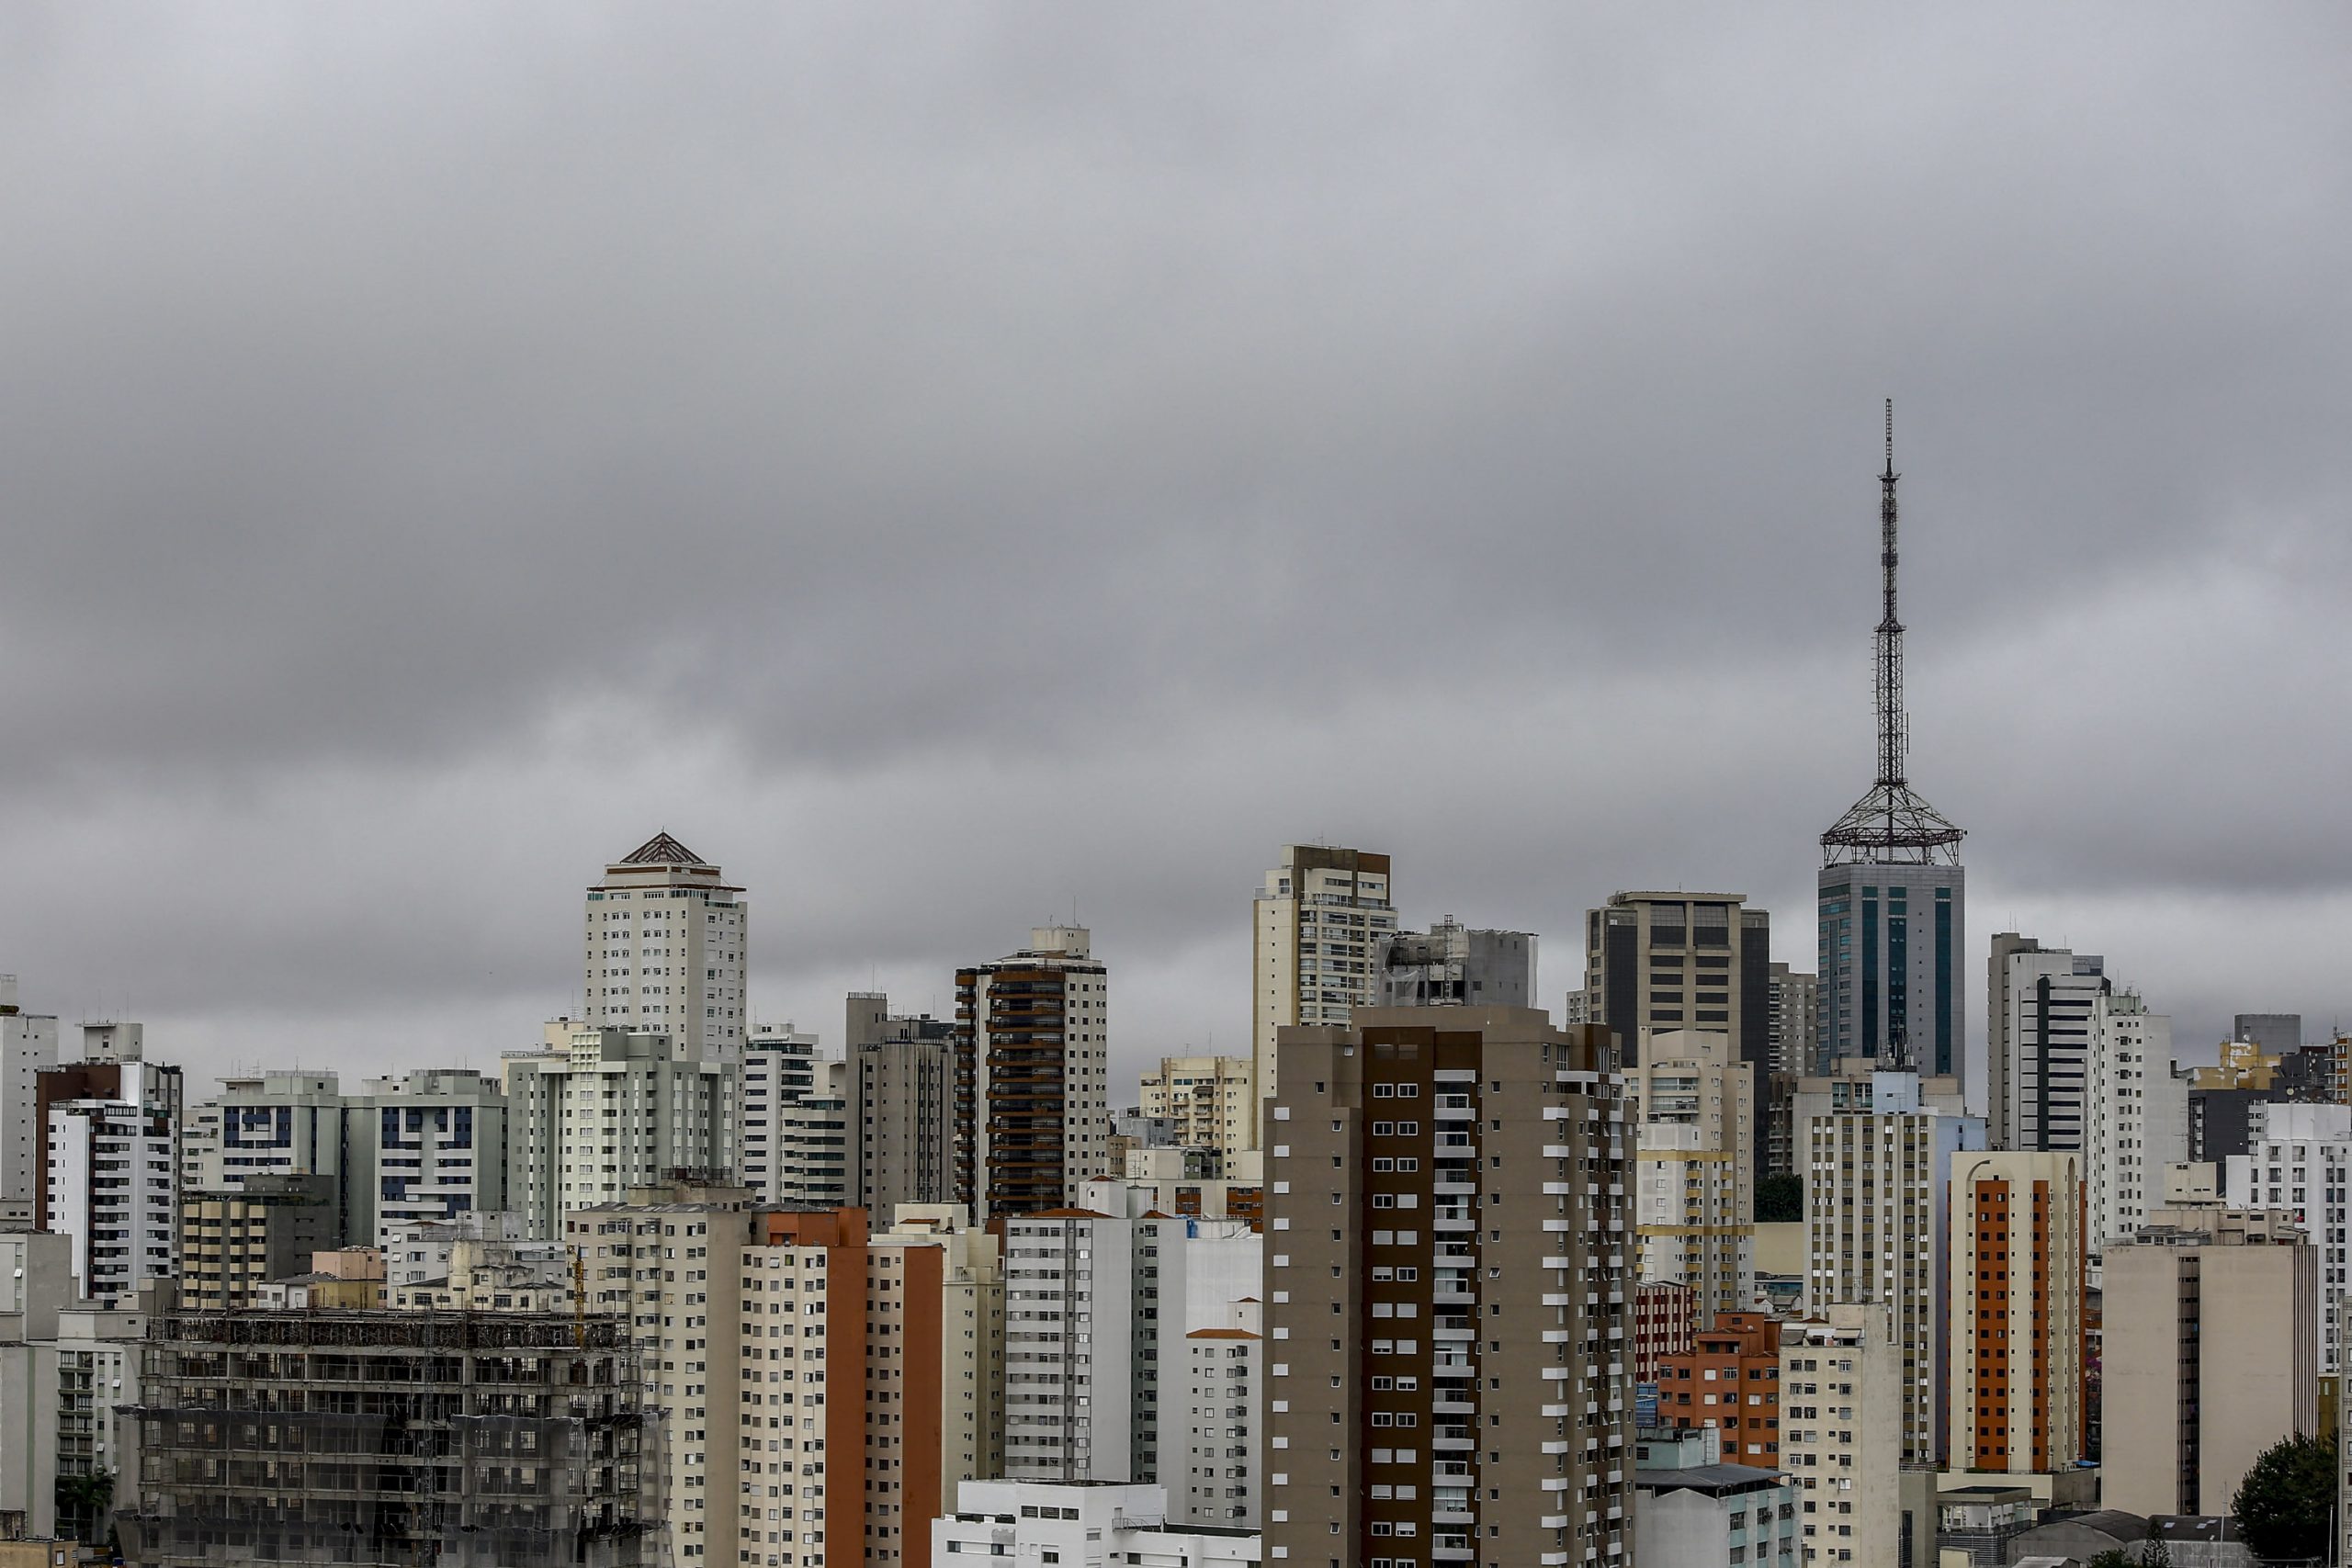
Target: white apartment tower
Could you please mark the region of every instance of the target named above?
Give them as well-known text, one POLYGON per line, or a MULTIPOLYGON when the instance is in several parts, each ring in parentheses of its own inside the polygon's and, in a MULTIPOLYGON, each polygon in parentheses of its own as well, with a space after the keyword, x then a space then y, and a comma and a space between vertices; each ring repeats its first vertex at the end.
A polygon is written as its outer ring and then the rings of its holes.
POLYGON ((714 1060, 740 1051, 747 1036, 746 982, 747 906, 741 887, 725 884, 722 872, 663 831, 605 869, 605 879, 586 890, 583 973, 588 1023, 602 1027, 662 1032, 714 1060))
POLYGON ((2096 1256, 2109 1243, 2128 1240, 2147 1224, 2149 1213, 2164 1205, 2165 1168, 2188 1159, 2188 1078, 2174 1070, 2170 1017, 2148 1012, 2139 994, 2118 988, 2100 1000, 2098 1062, 2100 1088, 2095 1098, 2095 1134, 2086 1172, 2091 1184, 2091 1225, 2086 1241, 2096 1256))
MULTIPOLYGON (((1190 1451, 1203 1440, 1193 1429, 1254 1426, 1255 1415, 1207 1421, 1187 1406, 1189 1337, 1194 1330, 1233 1328, 1238 1303, 1257 1304, 1262 1276, 1262 1238, 1244 1221, 1157 1216, 1136 1219, 1072 1210, 1007 1219, 1005 1229, 1005 1474, 1017 1478, 1087 1482, 1159 1481, 1180 1498, 1189 1472, 1208 1462, 1190 1451)), ((1221 1438, 1226 1446, 1250 1441, 1246 1434, 1221 1438)), ((1229 1527, 1228 1516, 1194 1521, 1229 1527)), ((1244 1483, 1220 1475, 1220 1489, 1244 1483)), ((1247 1461, 1226 1461, 1219 1468, 1246 1467, 1247 1461)))
POLYGON ((1269 871, 1253 904, 1253 1089, 1249 1098, 1254 1124, 1250 1147, 1261 1146, 1262 1100, 1273 1090, 1276 1031, 1299 1024, 1347 1025, 1353 1008, 1379 1004, 1385 951, 1396 928, 1388 854, 1313 845, 1286 845, 1280 864, 1269 871))
POLYGON ((562 1235, 562 1215, 571 1210, 622 1201, 632 1189, 666 1179, 676 1170, 730 1179, 739 1161, 740 1050, 722 1059, 664 1033, 578 1025, 560 1020, 547 1025, 548 1049, 507 1055, 503 1062, 509 1121, 508 1206, 526 1214, 535 1236, 562 1235))
POLYGON ((778 1158, 779 1118, 786 1105, 797 1101, 813 1091, 820 1065, 818 1036, 794 1032, 788 1025, 784 1030, 763 1029, 753 1032, 742 1054, 741 1099, 740 1179, 764 1201, 780 1201, 784 1171, 778 1158))
POLYGON ((435 1069, 368 1081, 366 1097, 350 1106, 351 1117, 376 1122, 377 1247, 389 1248, 390 1229, 396 1224, 505 1210, 508 1158, 507 1100, 498 1083, 468 1069, 435 1069))
POLYGON ((1945 1453, 1946 1298, 1950 1266, 1946 1227, 1949 1186, 1956 1156, 1985 1146, 1984 1120, 1936 1108, 1958 1104, 1956 1079, 1923 1080, 1908 1072, 1865 1072, 1869 1059, 1849 1057, 1834 1078, 1803 1080, 1797 1098, 1796 1147, 1807 1205, 1806 1303, 1815 1314, 1847 1304, 1868 1304, 1892 1327, 1896 1371, 1888 1382, 1899 1416, 1899 1456, 1907 1464, 1938 1465, 1945 1453))
POLYGON ((2320 1374, 2339 1375, 2344 1367, 2345 1304, 2347 1281, 2347 1226, 2352 1224, 2352 1207, 2347 1207, 2347 1187, 2352 1187, 2352 1108, 2329 1104, 2273 1102, 2256 1106, 2248 1131, 2249 1153, 2228 1156, 2225 1187, 2233 1206, 2286 1211, 2301 1225, 2317 1252, 2320 1374))
POLYGON ((122 1087, 108 1096, 51 1100, 47 1106, 47 1168, 41 1226, 72 1237, 74 1273, 81 1298, 107 1303, 132 1298, 141 1280, 176 1272, 178 1234, 176 1206, 178 1070, 130 1062, 105 1070, 122 1073, 122 1087))

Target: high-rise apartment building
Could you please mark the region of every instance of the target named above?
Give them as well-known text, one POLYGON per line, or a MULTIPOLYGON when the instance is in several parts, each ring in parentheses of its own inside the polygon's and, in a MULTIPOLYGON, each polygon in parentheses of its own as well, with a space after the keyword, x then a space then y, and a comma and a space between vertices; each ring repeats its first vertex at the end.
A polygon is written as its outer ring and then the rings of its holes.
POLYGON ((604 1028, 663 1033, 716 1061, 738 1054, 748 1033, 747 981, 748 905, 741 887, 727 884, 721 872, 663 831, 605 869, 604 879, 586 889, 582 976, 589 1024, 604 1028))
POLYGON ((1192 1055, 1160 1058, 1156 1071, 1144 1075, 1140 1081, 1139 1111, 1144 1117, 1167 1121, 1174 1146, 1232 1153, 1255 1148, 1256 1108, 1250 1097, 1255 1080, 1252 1062, 1247 1058, 1192 1055))
POLYGON ((1904 626, 1898 615, 1898 517, 1890 400, 1886 412, 1886 462, 1881 475, 1882 617, 1877 628, 1874 697, 1877 723, 1877 770, 1873 786, 1821 835, 1822 863, 1817 883, 1818 1051, 1830 1062, 1850 1056, 1935 1076, 1964 1076, 1964 1008, 1960 963, 1964 945, 1964 872, 1958 861, 1963 831, 1908 786, 1908 721, 1904 701, 1904 626))
POLYGON ((374 1118, 349 1116, 336 1074, 297 1070, 222 1079, 219 1099, 200 1110, 209 1131, 195 1146, 194 1187, 209 1192, 232 1191, 254 1176, 313 1175, 327 1178, 335 1207, 333 1237, 321 1246, 371 1245, 375 1239, 378 1194, 374 1118))
MULTIPOLYGON (((1184 1475, 1181 1519, 1189 1524, 1226 1529, 1258 1529, 1261 1522, 1262 1446, 1260 1440, 1264 1369, 1261 1303, 1252 1299, 1233 1303, 1227 1324, 1191 1330, 1184 1338, 1185 1361, 1178 1407, 1185 1423, 1184 1475)), ((1175 1469, 1171 1457, 1161 1468, 1175 1469)), ((1175 1414, 1163 1409, 1164 1423, 1175 1414)))
POLYGON ((817 1035, 793 1032, 788 1027, 784 1030, 754 1029, 745 1045, 741 1070, 739 1160, 739 1179, 764 1201, 780 1201, 784 1171, 778 1156, 779 1118, 784 1106, 813 1093, 821 1059, 817 1035))
POLYGON ((2097 1074, 2095 1063, 2096 1009, 2110 988, 2102 956, 2036 945, 2009 953, 2005 989, 2010 1010, 1999 1035, 2007 1058, 2005 1070, 1995 1075, 1996 1085, 2005 1086, 2004 1120, 1997 1128, 1996 1144, 2009 1149, 2080 1151, 2086 1148, 2097 1074))
POLYGON ((45 1182, 36 1210, 36 1227, 64 1233, 73 1238, 74 1275, 83 1299, 109 1303, 130 1299, 142 1280, 178 1272, 177 1185, 182 1096, 180 1069, 133 1060, 46 1069, 38 1075, 37 1097, 47 1130, 45 1182))
POLYGON ((1431 1558, 1490 1565, 1623 1562, 1631 1551, 1632 1439, 1627 1346, 1632 1274, 1625 1182, 1634 1152, 1623 1082, 1602 1031, 1560 1032, 1533 1009, 1359 1009, 1351 1027, 1307 1026, 1283 1032, 1274 1091, 1267 1101, 1268 1556, 1315 1568, 1431 1558))
POLYGON ((1651 1034, 1643 1059, 1624 1071, 1629 1105, 1637 1118, 1636 1222, 1638 1279, 1690 1285, 1702 1319, 1742 1311, 1751 1303, 1755 1290, 1753 1152, 1756 1131, 1754 1066, 1734 1056, 1731 1034, 1676 1029, 1651 1034))
POLYGON ((855 1205, 859 1190, 856 1111, 853 1102, 851 1065, 843 1059, 827 1059, 816 1064, 814 1082, 808 1093, 784 1101, 775 1113, 777 1154, 774 1200, 788 1206, 832 1209, 855 1205))
MULTIPOLYGON (((1274 1055, 1279 1030, 1299 1024, 1346 1024, 1352 1009, 1378 1003, 1383 959, 1388 939, 1396 930, 1389 855, 1343 848, 1287 844, 1253 900, 1253 1119, 1277 1079, 1274 1055)), ((1261 1125, 1251 1145, 1263 1142, 1261 1125)))
POLYGON ((2118 988, 2100 999, 2097 1042, 2098 1085, 2093 1097, 2093 1134, 2085 1168, 2091 1185, 2089 1245, 2096 1256, 2115 1241, 2130 1239, 2163 1202, 2165 1168, 2188 1160, 2188 1079, 2173 1063, 2170 1017, 2149 1012, 2138 993, 2118 988))
POLYGON ((2347 1226, 2352 1226, 2352 1205, 2347 1205, 2347 1188, 2352 1186, 2352 1108, 2327 1104, 2273 1102, 2256 1105, 2247 1154, 2230 1156, 2223 1188, 2233 1206, 2284 1211, 2303 1228, 2318 1253, 2316 1316, 2319 1326, 2321 1375, 2336 1376, 2344 1371, 2344 1303, 2347 1281, 2347 1226))
POLYGON ((17 976, 0 974, 0 1203, 34 1203, 45 1183, 43 1152, 47 1124, 37 1105, 37 1073, 58 1065, 58 1029, 55 1016, 26 1013, 19 1007, 17 976))
POLYGON ((1903 1561, 1901 1488, 1905 1373, 1899 1339, 1883 1307, 1833 1303, 1805 1320, 1781 1324, 1781 1466, 1797 1483, 1801 1559, 1804 1568, 1881 1568, 1903 1561))
POLYGON ((367 1082, 367 1094, 347 1107, 352 1119, 375 1122, 377 1228, 371 1244, 383 1247, 392 1224, 505 1210, 508 1158, 507 1100, 497 1082, 469 1069, 431 1069, 367 1082))
POLYGON ((1801 1080, 1797 1127, 1805 1184, 1807 1258, 1805 1301, 1815 1314, 1843 1303, 1870 1306, 1892 1327, 1893 1348, 1886 1353, 1900 1365, 1889 1386, 1899 1415, 1900 1458, 1908 1464, 1936 1466, 1946 1457, 1947 1296, 1956 1286, 1943 1238, 1955 1156, 1984 1148, 1984 1119, 1959 1114, 1960 1092, 1956 1078, 1925 1079, 1911 1072, 1868 1072, 1866 1059, 1846 1058, 1832 1078, 1801 1080))
POLYGON ((858 1167, 858 1201, 880 1225, 902 1205, 948 1203, 954 1197, 953 1138, 954 1050, 952 1024, 927 1015, 890 1014, 886 995, 852 992, 846 1001, 846 1040, 852 1072, 858 1167))
POLYGON ((1815 975, 1795 971, 1783 962, 1769 964, 1767 987, 1769 1065, 1773 1072, 1798 1076, 1816 1076, 1827 1071, 1818 1054, 1818 987, 1815 975))
POLYGON ((568 1214, 566 1238, 582 1251, 593 1311, 624 1314, 645 1359, 644 1398, 666 1409, 664 1467, 672 1553, 677 1561, 831 1568, 846 1562, 893 1565, 922 1558, 929 1524, 959 1482, 994 1470, 1001 1299, 993 1240, 948 1212, 909 1214, 891 1234, 872 1235, 862 1209, 782 1211, 754 1207, 749 1189, 684 1184, 639 1189, 628 1201, 568 1214))
POLYGON ((1951 1274, 1949 1346, 1951 1466, 1956 1469, 2043 1474, 2073 1469, 2084 1451, 2086 1392, 2084 1304, 2086 1291, 2088 1196, 2081 1157, 2077 1154, 2011 1150, 1969 1154, 1954 1162, 1949 1206, 1951 1274))
POLYGON ((564 1213, 623 1200, 633 1188, 653 1184, 682 1169, 730 1178, 739 1165, 741 1052, 711 1052, 667 1034, 555 1021, 547 1025, 548 1049, 507 1055, 503 1062, 509 1122, 508 1206, 526 1213, 536 1235, 560 1236, 564 1213))
POLYGON ((2143 1516, 2225 1514, 2246 1471, 2262 1450, 2287 1434, 2318 1434, 2317 1262, 2307 1236, 2282 1213, 2201 1205, 2155 1208, 2132 1241, 2110 1243, 2104 1258, 2101 1489, 2102 1505, 2143 1516))
MULTIPOLYGON (((1204 1461, 1188 1457, 1201 1427, 1255 1427, 1256 1416, 1204 1422, 1184 1404, 1190 1333, 1235 1326, 1234 1305, 1262 1296, 1262 1238, 1248 1222, 1151 1215, 1135 1218, 1074 1209, 1009 1218, 1005 1223, 1004 1473, 1023 1479, 1161 1483, 1182 1507, 1188 1470, 1204 1461)), ((1194 1521, 1226 1526, 1235 1521, 1226 1516, 1194 1521)))
POLYGON ((1071 1205, 1079 1182, 1100 1176, 1110 1131, 1107 1094, 1107 967, 1091 956, 1091 933, 1083 927, 1034 928, 1029 946, 1001 961, 957 971, 953 1106, 956 1199, 980 1221, 1071 1205))
POLYGON ((1378 1006, 1462 1005, 1527 1007, 1536 1006, 1537 939, 1532 932, 1469 929, 1450 918, 1434 924, 1428 932, 1399 931, 1388 940, 1380 954, 1378 1006))

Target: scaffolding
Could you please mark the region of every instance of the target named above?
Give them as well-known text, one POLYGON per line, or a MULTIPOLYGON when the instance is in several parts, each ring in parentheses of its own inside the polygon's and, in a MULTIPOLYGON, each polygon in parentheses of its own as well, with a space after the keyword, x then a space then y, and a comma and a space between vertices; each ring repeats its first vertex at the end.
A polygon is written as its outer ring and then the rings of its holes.
POLYGON ((155 1568, 261 1562, 451 1568, 657 1568, 666 1561, 656 1413, 641 1404, 642 1372, 624 1325, 609 1317, 579 1321, 570 1313, 426 1314, 331 1310, 183 1314, 154 1318, 142 1351, 141 1404, 120 1407, 141 1427, 140 1476, 117 1520, 130 1562, 155 1568))

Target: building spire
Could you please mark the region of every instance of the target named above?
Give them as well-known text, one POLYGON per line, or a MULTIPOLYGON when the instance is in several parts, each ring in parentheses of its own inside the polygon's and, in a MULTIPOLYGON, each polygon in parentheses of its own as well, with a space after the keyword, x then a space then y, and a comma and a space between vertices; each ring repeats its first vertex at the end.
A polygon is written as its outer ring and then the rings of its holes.
POLYGON ((1904 630, 1898 613, 1898 474, 1893 464, 1893 409, 1891 397, 1884 403, 1884 466, 1882 472, 1881 543, 1883 615, 1876 631, 1874 687, 1878 735, 1877 775, 1872 789, 1822 836, 1825 864, 1957 863, 1957 846, 1964 833, 1907 787, 1907 717, 1904 699, 1904 630))

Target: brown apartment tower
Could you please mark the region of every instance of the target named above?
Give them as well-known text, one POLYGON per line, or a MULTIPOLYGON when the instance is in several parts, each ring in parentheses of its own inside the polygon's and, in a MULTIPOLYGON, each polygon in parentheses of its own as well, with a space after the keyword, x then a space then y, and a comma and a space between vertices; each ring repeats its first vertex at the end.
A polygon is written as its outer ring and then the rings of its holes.
POLYGON ((1091 934, 1084 927, 1033 928, 1030 945, 999 962, 961 969, 956 974, 956 1004, 951 1036, 954 1199, 979 1222, 1074 1206, 1080 1182, 1102 1177, 1110 1131, 1107 1100, 1107 969, 1091 956, 1091 934))
POLYGON ((1267 1115, 1267 1544, 1294 1568, 1387 1568, 1431 1562, 1485 1563, 1487 1567, 1623 1562, 1631 1554, 1629 1136, 1623 1089, 1604 1028, 1557 1029, 1536 1009, 1357 1008, 1351 1025, 1284 1028, 1267 1115))

